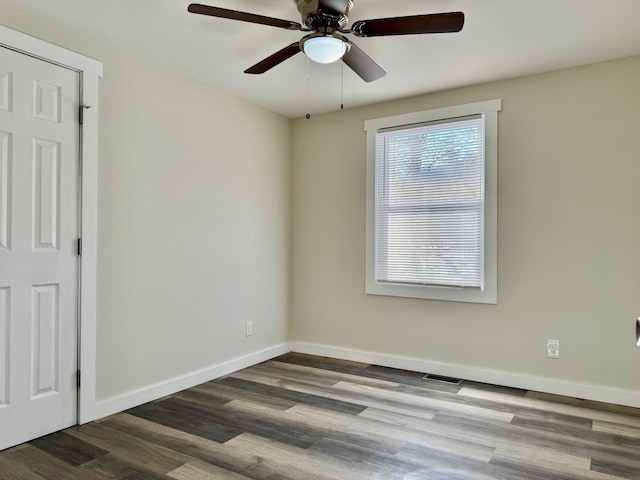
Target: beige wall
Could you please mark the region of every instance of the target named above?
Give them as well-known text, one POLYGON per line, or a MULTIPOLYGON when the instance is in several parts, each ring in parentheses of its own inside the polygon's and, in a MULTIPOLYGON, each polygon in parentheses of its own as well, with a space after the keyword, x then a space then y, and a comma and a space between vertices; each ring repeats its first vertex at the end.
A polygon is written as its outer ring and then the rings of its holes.
POLYGON ((293 121, 293 136, 289 120, 4 6, 0 5, 1 23, 103 61, 106 73, 101 83, 99 190, 98 336, 97 392, 99 401, 123 395, 290 339, 479 368, 640 391, 640 349, 633 344, 634 320, 640 313, 640 138, 636 116, 640 110, 640 57, 452 91, 293 121), (363 122, 367 119, 493 98, 503 98, 499 135, 499 302, 496 306, 370 296, 364 295, 365 149, 363 122), (562 359, 548 361, 543 353, 545 338, 561 339, 562 359), (255 335, 244 338, 244 322, 253 319, 255 335))
POLYGON ((640 391, 640 348, 635 346, 635 319, 640 313, 640 132, 638 128, 640 57, 461 89, 295 121, 293 131, 292 340, 348 348, 523 375, 640 391), (494 98, 503 98, 503 111, 499 114, 498 205, 498 306, 365 295, 365 136, 362 123, 368 119, 494 98), (545 339, 560 339, 562 359, 550 360, 545 357, 545 339))
POLYGON ((0 5, 0 20, 5 25, 87 55, 104 62, 104 76, 100 84, 98 259, 97 372, 97 397, 99 401, 158 383, 287 341, 290 209, 290 120, 87 39, 0 5), (246 320, 254 321, 254 336, 246 339, 243 332, 246 320))

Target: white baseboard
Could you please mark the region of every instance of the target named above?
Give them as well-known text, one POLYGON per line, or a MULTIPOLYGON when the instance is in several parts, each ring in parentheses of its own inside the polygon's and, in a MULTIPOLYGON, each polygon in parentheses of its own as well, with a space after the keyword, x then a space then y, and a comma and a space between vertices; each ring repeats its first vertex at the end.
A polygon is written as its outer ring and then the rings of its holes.
POLYGON ((501 371, 474 368, 462 365, 434 362, 417 359, 323 345, 303 342, 293 342, 289 344, 291 351, 348 360, 413 371, 429 373, 485 383, 535 391, 640 408, 640 392, 617 389, 594 385, 560 381, 546 378, 534 377, 501 371))
POLYGON ((285 343, 221 363, 211 367, 144 388, 98 402, 96 406, 94 418, 86 420, 87 422, 115 414, 134 407, 192 387, 262 362, 286 353, 290 351, 289 345, 285 343))
POLYGON ((278 345, 215 365, 211 367, 99 402, 96 406, 94 418, 85 419, 87 421, 96 420, 181 391, 273 358, 291 351, 373 364, 383 366, 446 376, 485 383, 523 389, 640 408, 640 392, 598 386, 523 375, 501 371, 474 368, 462 365, 442 363, 378 353, 303 342, 292 342, 278 345))

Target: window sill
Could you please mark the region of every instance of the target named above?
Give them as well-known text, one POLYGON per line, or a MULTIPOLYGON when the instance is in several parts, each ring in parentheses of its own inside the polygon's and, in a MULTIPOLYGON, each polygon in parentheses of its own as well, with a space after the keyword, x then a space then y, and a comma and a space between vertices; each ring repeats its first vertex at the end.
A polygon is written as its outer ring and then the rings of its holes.
POLYGON ((497 290, 494 285, 490 286, 486 286, 484 290, 473 288, 406 285, 382 283, 378 282, 367 282, 366 289, 366 294, 371 295, 393 296, 399 297, 425 299, 488 304, 497 304, 497 290))

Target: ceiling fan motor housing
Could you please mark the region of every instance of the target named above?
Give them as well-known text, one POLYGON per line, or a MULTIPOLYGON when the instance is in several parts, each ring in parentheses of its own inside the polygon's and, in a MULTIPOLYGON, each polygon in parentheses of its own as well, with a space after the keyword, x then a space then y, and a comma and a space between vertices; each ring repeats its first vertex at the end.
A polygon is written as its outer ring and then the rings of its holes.
POLYGON ((348 15, 350 10, 353 6, 353 0, 342 0, 337 2, 340 6, 341 11, 331 10, 331 1, 309 0, 295 0, 297 4, 297 8, 302 18, 302 22, 307 29, 314 30, 323 30, 326 32, 339 30, 345 27, 348 22, 348 15))

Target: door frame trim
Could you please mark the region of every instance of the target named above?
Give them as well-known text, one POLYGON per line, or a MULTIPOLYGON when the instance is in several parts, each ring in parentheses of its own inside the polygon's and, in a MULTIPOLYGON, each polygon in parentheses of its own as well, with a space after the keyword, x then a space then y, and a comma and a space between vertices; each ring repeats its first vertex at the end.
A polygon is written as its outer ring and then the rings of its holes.
POLYGON ((82 255, 80 259, 79 300, 78 341, 78 367, 82 373, 82 381, 79 389, 77 407, 78 423, 83 424, 95 419, 96 409, 96 324, 97 282, 97 219, 98 161, 98 83, 103 74, 103 63, 91 58, 7 27, 0 25, 0 46, 79 72, 81 104, 92 108, 85 109, 83 121, 80 130, 80 215, 81 219, 80 232, 82 240, 82 255))

